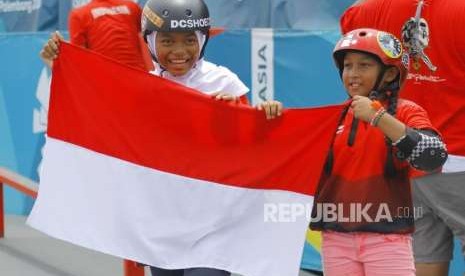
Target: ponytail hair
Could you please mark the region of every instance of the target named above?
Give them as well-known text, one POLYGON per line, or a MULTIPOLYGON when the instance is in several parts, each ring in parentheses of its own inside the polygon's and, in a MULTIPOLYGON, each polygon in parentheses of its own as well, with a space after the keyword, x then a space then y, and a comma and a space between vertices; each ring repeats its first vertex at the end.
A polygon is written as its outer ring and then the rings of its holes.
MULTIPOLYGON (((381 94, 382 99, 387 101, 387 113, 394 117, 396 116, 400 86, 399 85, 398 76, 395 80, 391 82, 381 89, 379 94, 381 94)), ((393 150, 392 141, 386 137, 385 140, 387 148, 386 160, 384 172, 386 178, 393 178, 396 174, 394 163, 393 150)))

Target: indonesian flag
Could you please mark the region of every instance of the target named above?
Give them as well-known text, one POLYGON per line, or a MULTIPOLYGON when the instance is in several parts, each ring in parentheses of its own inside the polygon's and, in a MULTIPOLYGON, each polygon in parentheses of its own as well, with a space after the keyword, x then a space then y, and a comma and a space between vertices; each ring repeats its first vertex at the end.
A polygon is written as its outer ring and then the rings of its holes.
POLYGON ((298 273, 310 213, 301 206, 311 206, 315 191, 342 106, 308 109, 286 110, 281 118, 266 121, 264 112, 247 106, 217 101, 196 91, 133 68, 127 67, 101 56, 62 42, 59 57, 54 64, 48 129, 38 197, 28 221, 31 226, 56 238, 102 252, 143 263, 168 269, 199 267, 217 268, 248 276, 292 276, 298 273))

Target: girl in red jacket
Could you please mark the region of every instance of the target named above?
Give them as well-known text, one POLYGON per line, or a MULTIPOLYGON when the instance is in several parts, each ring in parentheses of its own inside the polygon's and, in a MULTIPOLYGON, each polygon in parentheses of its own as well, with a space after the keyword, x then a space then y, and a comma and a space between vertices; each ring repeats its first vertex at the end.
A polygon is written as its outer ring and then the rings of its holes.
POLYGON ((437 132, 432 126, 425 111, 415 103, 399 98, 399 92, 406 77, 409 60, 403 51, 400 41, 391 34, 372 29, 357 29, 346 34, 336 45, 333 56, 345 88, 351 99, 341 118, 315 200, 311 228, 323 231, 322 255, 325 275, 415 275, 410 235, 413 230, 413 220, 415 213, 412 206, 409 177, 417 171, 433 171, 441 167, 447 158, 446 148, 437 132))
MULTIPOLYGON (((399 92, 406 77, 409 60, 402 48, 400 41, 391 34, 372 29, 356 29, 346 34, 336 45, 333 56, 350 99, 343 113, 328 156, 326 166, 315 199, 310 228, 323 231, 322 256, 325 275, 415 275, 411 239, 414 215, 421 215, 421 210, 413 210, 411 197, 409 177, 421 171, 433 171, 441 167, 447 158, 445 146, 437 132, 432 126, 425 111, 415 103, 399 98, 399 92)), ((276 103, 268 103, 264 108, 275 111, 280 109, 276 103)), ((271 112, 271 118, 279 114, 271 112)))

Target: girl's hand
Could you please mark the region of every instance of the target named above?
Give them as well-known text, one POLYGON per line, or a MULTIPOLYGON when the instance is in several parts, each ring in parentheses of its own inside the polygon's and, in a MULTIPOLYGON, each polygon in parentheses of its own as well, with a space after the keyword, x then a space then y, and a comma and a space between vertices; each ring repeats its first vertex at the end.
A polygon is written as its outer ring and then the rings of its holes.
POLYGON ((236 102, 238 101, 238 97, 237 97, 225 92, 217 92, 210 95, 216 100, 231 101, 236 102))
POLYGON ((40 52, 40 56, 45 64, 46 64, 51 68, 53 65, 53 60, 58 57, 59 52, 58 47, 59 49, 60 41, 64 41, 64 39, 62 35, 57 31, 53 32, 55 33, 52 33, 49 39, 44 45, 41 51, 40 52))
POLYGON ((361 120, 369 123, 375 114, 376 112, 372 107, 372 101, 367 97, 357 95, 352 97, 352 100, 351 107, 354 113, 354 117, 361 120))
POLYGON ((266 101, 256 106, 257 109, 260 110, 264 110, 265 114, 267 119, 273 119, 277 117, 282 115, 283 106, 281 102, 277 101, 266 101))

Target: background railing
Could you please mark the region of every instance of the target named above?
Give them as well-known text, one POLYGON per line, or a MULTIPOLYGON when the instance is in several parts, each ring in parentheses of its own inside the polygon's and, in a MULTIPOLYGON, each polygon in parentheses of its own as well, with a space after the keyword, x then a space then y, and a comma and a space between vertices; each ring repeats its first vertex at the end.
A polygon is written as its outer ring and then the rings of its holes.
MULTIPOLYGON (((29 179, 18 174, 8 170, 0 167, 0 239, 5 237, 5 227, 4 201, 3 189, 5 184, 15 189, 20 192, 25 194, 33 198, 37 197, 39 187, 38 183, 29 179)), ((123 263, 124 276, 144 276, 144 267, 140 265, 135 262, 128 260, 124 260, 123 263)))

